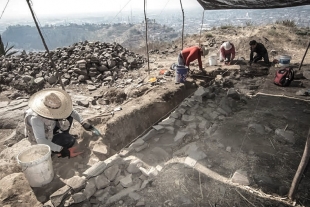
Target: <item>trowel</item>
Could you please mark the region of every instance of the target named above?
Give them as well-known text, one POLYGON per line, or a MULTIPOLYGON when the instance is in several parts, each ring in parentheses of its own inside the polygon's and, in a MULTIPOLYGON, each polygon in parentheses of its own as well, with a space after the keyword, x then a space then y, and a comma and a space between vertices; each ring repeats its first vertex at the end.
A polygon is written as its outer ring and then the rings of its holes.
POLYGON ((98 129, 93 126, 92 130, 91 131, 98 136, 104 137, 103 136, 98 129))

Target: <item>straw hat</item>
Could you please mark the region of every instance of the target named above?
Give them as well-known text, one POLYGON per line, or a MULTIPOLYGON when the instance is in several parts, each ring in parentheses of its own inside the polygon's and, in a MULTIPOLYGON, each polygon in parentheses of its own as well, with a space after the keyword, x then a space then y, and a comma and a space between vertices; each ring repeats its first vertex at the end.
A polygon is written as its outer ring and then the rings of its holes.
POLYGON ((43 117, 53 119, 64 119, 68 117, 72 112, 73 111, 72 102, 71 98, 68 93, 61 89, 51 88, 49 89, 44 89, 34 94, 30 97, 29 102, 28 104, 31 109, 38 114, 43 117))
POLYGON ((231 43, 229 42, 224 42, 223 45, 225 50, 230 50, 232 47, 231 43))

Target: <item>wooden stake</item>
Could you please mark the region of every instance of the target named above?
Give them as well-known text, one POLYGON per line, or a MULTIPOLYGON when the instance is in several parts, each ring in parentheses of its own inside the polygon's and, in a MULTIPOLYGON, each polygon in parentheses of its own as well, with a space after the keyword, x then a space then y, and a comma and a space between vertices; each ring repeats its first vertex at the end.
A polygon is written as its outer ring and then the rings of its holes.
POLYGON ((304 60, 308 50, 310 46, 310 41, 309 41, 308 45, 303 57, 298 70, 300 70, 302 66, 304 60))
POLYGON ((148 24, 146 16, 146 0, 144 0, 144 13, 145 21, 145 25, 146 29, 145 27, 146 42, 146 53, 147 57, 148 69, 148 73, 150 76, 150 72, 149 59, 148 44, 148 32, 147 34, 148 28, 148 24))
POLYGON ((184 12, 182 4, 182 1, 180 0, 180 2, 182 13, 183 20, 182 29, 182 45, 181 50, 183 50, 183 46, 184 32, 184 12))
POLYGON ((49 59, 51 62, 52 67, 55 71, 56 72, 56 76, 61 85, 62 89, 65 90, 65 88, 62 81, 57 69, 56 68, 55 64, 50 53, 45 41, 38 24, 35 17, 29 1, 31 0, 26 0, 30 10, 36 26, 42 41, 45 48, 48 54, 49 59))
POLYGON ((299 165, 292 182, 288 195, 289 199, 293 200, 299 185, 301 179, 305 169, 309 161, 310 153, 310 128, 308 134, 308 135, 305 146, 304 152, 299 165))
POLYGON ((288 123, 284 129, 285 132, 288 126, 288 123))

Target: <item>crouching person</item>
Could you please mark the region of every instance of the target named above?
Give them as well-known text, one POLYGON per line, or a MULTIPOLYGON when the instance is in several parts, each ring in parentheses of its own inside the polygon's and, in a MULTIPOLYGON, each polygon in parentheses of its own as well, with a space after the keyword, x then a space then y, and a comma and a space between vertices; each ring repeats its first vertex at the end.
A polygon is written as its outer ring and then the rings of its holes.
POLYGON ((85 130, 89 131, 93 129, 92 125, 85 121, 83 119, 77 111, 73 110, 72 101, 68 93, 60 89, 50 88, 52 89, 46 89, 39 91, 31 96, 28 104, 30 108, 26 111, 24 120, 26 128, 26 133, 31 144, 45 144, 49 146, 53 152, 58 153, 60 157, 74 157, 82 153, 80 152, 76 152, 74 145, 76 142, 76 138, 69 133, 73 120, 74 119, 82 125, 85 130))

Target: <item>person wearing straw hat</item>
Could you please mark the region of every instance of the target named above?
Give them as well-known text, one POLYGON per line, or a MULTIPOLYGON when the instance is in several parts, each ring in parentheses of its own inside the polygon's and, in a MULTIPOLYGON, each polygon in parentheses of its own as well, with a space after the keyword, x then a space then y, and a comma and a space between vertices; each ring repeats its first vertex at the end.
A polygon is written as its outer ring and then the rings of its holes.
POLYGON ((204 46, 199 47, 195 46, 192 47, 186 48, 181 51, 178 57, 178 65, 181 66, 187 66, 189 70, 189 64, 197 59, 198 61, 199 66, 199 70, 203 71, 201 56, 204 56, 208 54, 209 50, 204 46))
POLYGON ((68 93, 61 89, 51 88, 49 89, 44 89, 37 92, 31 96, 28 103, 29 109, 25 113, 25 118, 24 120, 26 128, 26 133, 31 144, 45 144, 49 146, 53 152, 58 153, 62 157, 74 157, 82 152, 76 152, 76 148, 73 147, 76 141, 75 137, 69 134, 73 119, 79 122, 85 130, 89 131, 93 129, 92 125, 85 121, 83 119, 77 111, 73 110, 72 101, 68 93))
POLYGON ((220 48, 220 62, 224 62, 225 65, 230 65, 233 60, 235 57, 235 48, 233 44, 227 41, 225 43, 224 41, 220 48))

